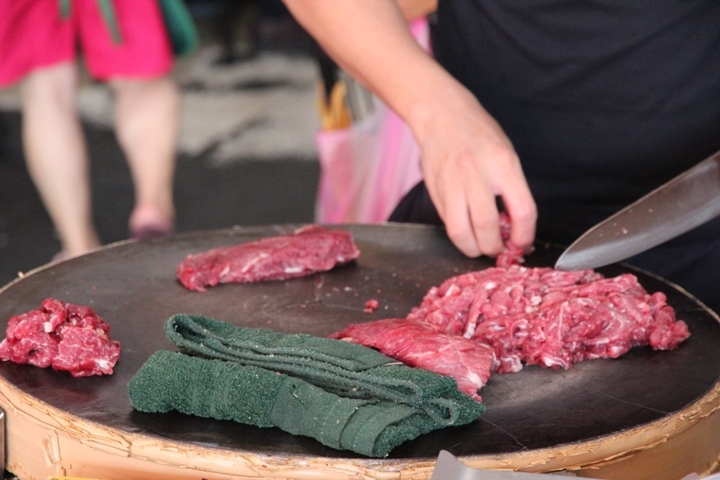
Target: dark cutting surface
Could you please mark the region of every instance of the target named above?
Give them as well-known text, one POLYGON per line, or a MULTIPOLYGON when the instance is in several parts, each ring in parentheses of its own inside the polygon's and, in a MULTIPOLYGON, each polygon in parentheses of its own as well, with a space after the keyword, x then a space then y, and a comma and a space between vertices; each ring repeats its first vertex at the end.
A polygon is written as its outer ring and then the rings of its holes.
MULTIPOLYGON (((269 328, 280 332, 326 335, 352 324, 390 317, 403 317, 418 303, 429 288, 454 275, 491 266, 491 259, 467 259, 454 249, 441 230, 431 227, 394 225, 376 226, 349 226, 362 253, 358 261, 326 273, 284 282, 222 285, 201 293, 188 291, 177 282, 174 269, 187 254, 293 231, 293 225, 243 228, 195 233, 141 243, 123 243, 36 271, 0 290, 0 316, 3 332, 10 317, 39 307, 46 296, 92 307, 111 327, 111 337, 121 342, 122 350, 114 375, 77 379, 65 372, 0 362, 0 376, 27 394, 80 418, 127 432, 136 432, 190 444, 273 455, 352 457, 356 455, 328 448, 310 438, 296 437, 276 429, 261 429, 232 422, 210 420, 179 414, 145 414, 133 411, 128 402, 127 383, 154 351, 174 348, 162 331, 165 320, 175 313, 197 313, 243 326, 269 328), (381 307, 371 314, 362 312, 366 301, 375 298, 381 307)), ((579 442, 613 434, 667 417, 703 397, 720 380, 720 324, 701 304, 667 283, 619 264, 599 270, 609 276, 627 272, 635 273, 648 291, 663 291, 681 319, 688 323, 692 336, 674 352, 658 352, 638 347, 619 359, 586 361, 565 372, 532 367, 515 374, 494 375, 481 393, 488 412, 469 426, 439 430, 402 445, 393 451, 389 459, 424 459, 436 457, 441 448, 459 456, 512 453, 579 442)), ((541 245, 527 260, 527 266, 552 266, 561 250, 541 245)))

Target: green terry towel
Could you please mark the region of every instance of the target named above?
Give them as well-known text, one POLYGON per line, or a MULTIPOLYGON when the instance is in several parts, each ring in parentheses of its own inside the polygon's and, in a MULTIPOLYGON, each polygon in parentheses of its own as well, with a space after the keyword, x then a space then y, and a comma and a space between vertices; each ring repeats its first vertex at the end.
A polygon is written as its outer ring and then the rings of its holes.
POLYGON ((448 398, 448 392, 457 392, 457 385, 454 379, 421 369, 411 368, 370 348, 349 342, 303 334, 284 334, 265 329, 244 328, 202 316, 179 314, 169 318, 165 325, 167 337, 183 351, 205 357, 226 360, 273 370, 301 379, 343 397, 381 399, 409 405, 415 408, 420 408, 439 422, 453 423, 457 414, 455 405, 448 398))
MULTIPOLYGON (((236 362, 201 358, 168 351, 159 351, 152 355, 131 380, 129 386, 130 402, 135 409, 145 412, 168 412, 174 410, 187 414, 222 420, 231 420, 260 427, 276 426, 292 434, 311 437, 332 448, 347 450, 373 457, 386 457, 395 446, 425 433, 447 426, 447 422, 439 422, 421 409, 408 405, 376 399, 345 398, 308 383, 301 379, 254 366, 243 366, 236 362)), ((461 425, 473 421, 483 413, 484 406, 456 390, 454 394, 448 393, 446 399, 454 404, 457 415, 452 425, 461 425)))

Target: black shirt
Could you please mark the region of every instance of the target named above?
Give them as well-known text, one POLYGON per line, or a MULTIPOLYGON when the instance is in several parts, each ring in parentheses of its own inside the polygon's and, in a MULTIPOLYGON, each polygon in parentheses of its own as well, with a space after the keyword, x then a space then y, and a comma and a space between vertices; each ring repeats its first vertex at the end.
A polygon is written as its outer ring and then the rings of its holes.
POLYGON ((566 235, 553 233, 554 240, 568 239, 720 149, 720 0, 440 0, 436 19, 432 27, 433 53, 440 63, 475 94, 486 109, 498 120, 517 150, 540 211, 539 238, 545 230, 571 225, 566 235))

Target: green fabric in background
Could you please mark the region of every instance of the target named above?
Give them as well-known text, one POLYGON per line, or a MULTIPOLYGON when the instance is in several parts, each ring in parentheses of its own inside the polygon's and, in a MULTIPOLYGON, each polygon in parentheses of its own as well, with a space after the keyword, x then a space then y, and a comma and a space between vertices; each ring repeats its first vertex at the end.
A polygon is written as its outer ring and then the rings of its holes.
MULTIPOLYGON (((253 366, 244 366, 232 361, 206 359, 168 351, 159 351, 151 356, 129 383, 129 393, 132 406, 139 411, 157 413, 175 410, 187 414, 222 420, 231 420, 260 427, 276 426, 292 434, 311 437, 332 448, 347 450, 372 457, 385 457, 398 445, 425 433, 448 426, 446 422, 439 422, 423 410, 408 405, 376 399, 345 398, 326 391, 301 379, 253 366)), ((456 390, 447 397, 457 404, 458 415, 452 425, 462 425, 477 419, 484 411, 484 406, 456 390)))
MULTIPOLYGON (((190 55, 199 47, 199 36, 192 17, 186 5, 183 0, 158 0, 161 11, 174 54, 179 57, 184 57, 190 55)), ((96 0, 105 21, 115 44, 122 44, 122 38, 113 5, 111 0, 96 0)), ((71 0, 59 0, 59 7, 62 19, 69 19, 71 6, 71 0)))
MULTIPOLYGON (((114 8, 110 0, 97 0, 98 7, 102 14, 103 18, 110 33, 114 43, 118 44, 122 44, 122 39, 114 8)), ((71 0, 59 0, 59 6, 61 18, 65 20, 69 19, 71 14, 71 0)))
POLYGON ((285 334, 269 330, 240 327, 199 315, 178 314, 171 317, 166 321, 165 327, 168 338, 184 352, 211 358, 232 361, 280 372, 303 380, 327 391, 348 398, 366 398, 397 402, 423 410, 439 422, 453 423, 463 407, 465 394, 458 398, 457 384, 454 379, 421 369, 411 368, 373 349, 349 342, 303 334, 285 334))
POLYGON ((183 0, 159 0, 160 6, 175 56, 184 57, 190 55, 197 49, 199 42, 198 34, 193 20, 183 0))
POLYGON ((122 37, 113 5, 110 0, 97 0, 104 19, 109 30, 114 43, 118 45, 122 43, 122 37))

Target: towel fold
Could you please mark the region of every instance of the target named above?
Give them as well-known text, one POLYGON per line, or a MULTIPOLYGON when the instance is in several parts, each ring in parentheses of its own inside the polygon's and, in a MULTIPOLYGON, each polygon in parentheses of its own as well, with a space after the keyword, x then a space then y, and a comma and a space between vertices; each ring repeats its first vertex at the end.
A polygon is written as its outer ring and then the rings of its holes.
POLYGON ((303 334, 285 334, 269 330, 240 327, 199 315, 178 314, 169 318, 165 325, 167 337, 183 351, 209 358, 226 360, 279 372, 298 378, 329 392, 348 398, 382 400, 405 404, 415 409, 421 409, 438 423, 455 424, 466 396, 457 396, 457 383, 451 378, 420 369, 411 368, 370 348, 349 342, 303 334))
MULTIPOLYGON (((187 414, 222 420, 231 420, 260 427, 278 427, 292 434, 311 437, 332 448, 347 450, 373 457, 384 457, 399 444, 448 425, 444 420, 439 422, 423 409, 376 398, 348 398, 339 396, 298 378, 255 366, 244 366, 236 362, 202 358, 169 351, 159 351, 151 356, 129 383, 130 402, 135 409, 145 412, 167 412, 174 410, 187 414)), ((484 411, 483 405, 454 389, 441 399, 452 405, 455 415, 451 425, 462 425, 477 419, 484 411)))
POLYGON ((277 427, 292 434, 311 437, 330 447, 373 457, 384 457, 399 444, 436 429, 467 424, 477 419, 486 410, 483 405, 458 390, 455 380, 425 370, 410 368, 372 349, 357 344, 304 334, 284 334, 269 330, 239 327, 203 316, 178 314, 169 318, 165 325, 167 336, 186 354, 166 351, 155 352, 129 383, 130 402, 135 409, 145 412, 168 412, 174 410, 187 414, 222 420, 231 420, 260 427, 277 427))

